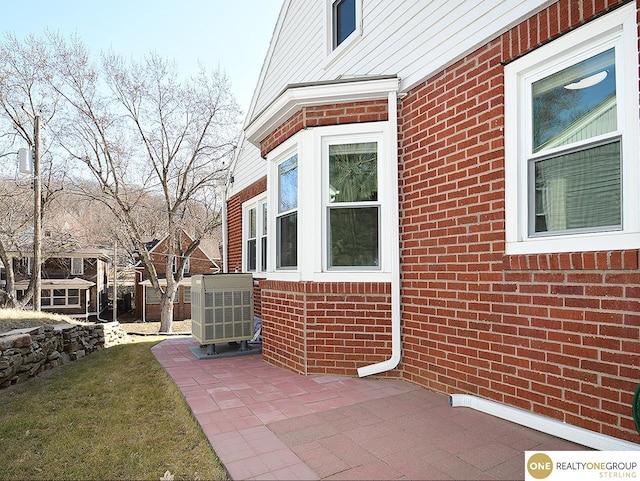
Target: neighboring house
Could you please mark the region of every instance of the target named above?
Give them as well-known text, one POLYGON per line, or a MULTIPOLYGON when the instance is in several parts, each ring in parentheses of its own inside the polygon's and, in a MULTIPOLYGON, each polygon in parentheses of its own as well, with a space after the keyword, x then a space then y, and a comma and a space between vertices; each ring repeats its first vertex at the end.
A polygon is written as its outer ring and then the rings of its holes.
MULTIPOLYGON (((42 267, 41 284, 41 310, 68 315, 72 317, 84 317, 99 316, 107 307, 108 300, 107 279, 108 258, 100 249, 84 248, 52 254, 45 254, 45 260, 42 267)), ((14 270, 18 297, 22 296, 24 292, 28 287, 32 272, 32 257, 14 258, 14 270)))
POLYGON ((599 433, 638 442, 630 404, 640 376, 640 186, 637 4, 632 2, 550 1, 533 0, 457 2, 362 0, 286 0, 279 16, 230 172, 226 192, 226 270, 254 271, 257 287, 255 312, 262 317, 263 360, 303 374, 383 375, 401 378, 441 393, 470 395, 546 416, 599 433))
MULTIPOLYGON (((191 274, 214 274, 220 272, 220 266, 199 246, 185 262, 184 277, 180 283, 174 302, 174 320, 180 320, 189 319, 191 315, 191 274)), ((155 321, 160 320, 160 304, 159 299, 141 263, 136 264, 136 309, 136 317, 144 321, 155 321)), ((158 275, 161 286, 166 286, 166 264, 168 249, 168 237, 159 240, 155 240, 149 243, 149 253, 158 275)), ((183 233, 185 243, 194 241, 187 233, 183 233)), ((175 274, 176 262, 173 267, 175 274)))

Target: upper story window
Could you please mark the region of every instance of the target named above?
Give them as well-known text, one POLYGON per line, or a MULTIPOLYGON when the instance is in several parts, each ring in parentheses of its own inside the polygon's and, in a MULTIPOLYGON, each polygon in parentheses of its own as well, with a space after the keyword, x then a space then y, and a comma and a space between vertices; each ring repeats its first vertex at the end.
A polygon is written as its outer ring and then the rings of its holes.
POLYGON ((506 122, 506 167, 507 253, 532 253, 613 249, 638 247, 639 222, 637 205, 640 199, 637 187, 640 169, 638 155, 638 92, 635 11, 629 8, 621 8, 511 63, 505 68, 506 122))
POLYGON ((297 267, 297 254, 298 190, 298 155, 293 155, 286 160, 280 163, 277 168, 277 198, 276 229, 276 267, 279 269, 291 269, 297 267))
MULTIPOLYGON (((175 274, 178 270, 178 266, 180 261, 180 257, 179 256, 175 256, 173 260, 172 268, 172 272, 175 274)), ((190 258, 188 257, 184 259, 184 269, 183 273, 187 275, 190 271, 190 258)))
POLYGON ((325 185, 325 193, 327 213, 327 268, 380 268, 380 206, 378 196, 378 142, 332 143, 328 141, 326 147, 326 156, 328 180, 325 185))
POLYGON ((330 57, 334 56, 344 49, 361 36, 362 10, 362 0, 326 0, 327 24, 327 52, 330 57))
POLYGON ((334 2, 332 9, 333 11, 333 48, 335 49, 347 39, 356 29, 356 0, 338 0, 334 2))
POLYGON ((71 269, 71 275, 83 275, 84 273, 84 265, 83 258, 72 258, 70 259, 71 269))

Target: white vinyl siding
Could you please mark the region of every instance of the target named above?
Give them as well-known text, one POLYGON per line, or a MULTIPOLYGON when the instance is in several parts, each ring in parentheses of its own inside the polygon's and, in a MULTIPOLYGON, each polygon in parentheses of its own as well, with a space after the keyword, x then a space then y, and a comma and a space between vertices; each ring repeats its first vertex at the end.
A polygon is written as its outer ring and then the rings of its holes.
MULTIPOLYGON (((406 91, 547 5, 550 1, 534 0, 522 0, 511 2, 492 0, 471 2, 460 0, 447 2, 368 0, 362 3, 362 32, 359 40, 338 56, 327 55, 327 1, 287 0, 284 6, 272 39, 245 123, 245 127, 280 95, 288 85, 292 84, 377 75, 397 75, 401 80, 401 90, 406 91), (466 32, 464 36, 457 35, 462 31, 466 32)), ((267 175, 267 168, 258 148, 242 138, 231 172, 235 178, 227 193, 227 199, 267 175)))
POLYGON ((398 75, 402 80, 401 89, 405 91, 503 32, 507 29, 551 2, 538 0, 523 0, 511 2, 492 0, 470 2, 461 0, 443 2, 370 0, 362 3, 362 41, 350 46, 347 52, 335 59, 327 57, 325 34, 326 30, 326 2, 303 0, 288 1, 288 8, 275 35, 259 87, 260 91, 250 112, 250 117, 256 115, 278 96, 288 84, 332 80, 357 76, 388 74, 398 75), (466 32, 462 37, 458 32, 466 32))

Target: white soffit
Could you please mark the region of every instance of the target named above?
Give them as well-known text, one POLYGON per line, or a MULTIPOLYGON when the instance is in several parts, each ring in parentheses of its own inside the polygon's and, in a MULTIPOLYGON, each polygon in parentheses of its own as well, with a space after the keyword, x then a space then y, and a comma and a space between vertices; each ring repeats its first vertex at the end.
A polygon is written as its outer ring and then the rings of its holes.
POLYGON ((260 142, 296 112, 304 107, 336 103, 387 99, 389 93, 399 91, 399 79, 396 75, 386 77, 373 77, 302 84, 289 85, 274 101, 255 117, 245 128, 245 136, 253 144, 259 147, 260 142))

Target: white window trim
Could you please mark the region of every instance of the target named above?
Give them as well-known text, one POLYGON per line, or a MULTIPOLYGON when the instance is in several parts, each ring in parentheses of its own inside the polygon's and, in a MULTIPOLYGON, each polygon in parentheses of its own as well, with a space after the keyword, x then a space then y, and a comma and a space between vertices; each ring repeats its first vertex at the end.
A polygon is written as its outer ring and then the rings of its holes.
MULTIPOLYGON (((242 269, 246 272, 248 265, 248 261, 247 242, 249 238, 249 226, 247 221, 249 212, 252 208, 256 208, 256 269, 250 272, 259 275, 265 274, 262 268, 262 256, 261 245, 263 221, 261 208, 265 204, 269 205, 266 192, 245 201, 242 205, 242 269)), ((270 229, 267 225, 267 242, 268 250, 270 243, 269 237, 270 229)), ((264 253, 269 260, 270 255, 264 253)))
POLYGON ((343 42, 334 49, 333 46, 333 31, 334 27, 333 12, 333 5, 339 0, 325 0, 325 41, 327 56, 327 64, 325 68, 329 66, 340 57, 356 43, 362 36, 362 21, 363 17, 362 10, 362 0, 355 0, 356 17, 355 22, 355 29, 343 42))
MULTIPOLYGON (((176 254, 173 259, 172 268, 172 274, 176 274, 178 270, 178 266, 180 259, 180 255, 176 254)), ((184 261, 184 267, 183 274, 188 274, 190 271, 190 257, 186 257, 184 261)))
POLYGON ((74 257, 70 258, 70 271, 71 275, 83 275, 84 273, 84 259, 80 257, 74 257), (74 269, 74 261, 79 261, 80 263, 80 269, 74 269))
POLYGON ((527 254, 629 249, 640 248, 640 191, 637 187, 640 179, 638 101, 638 58, 636 12, 634 3, 630 3, 565 35, 505 66, 505 204, 506 254, 527 254), (622 231, 556 235, 545 237, 530 237, 528 219, 528 177, 525 151, 528 132, 525 123, 527 85, 534 79, 544 76, 543 72, 566 63, 575 63, 591 51, 613 43, 616 45, 616 69, 620 98, 626 101, 618 103, 618 122, 622 137, 622 154, 623 227, 622 231))
POLYGON ((297 134, 273 151, 273 157, 273 161, 269 163, 268 175, 267 181, 269 188, 268 205, 273 206, 269 211, 267 232, 268 237, 267 244, 267 271, 281 273, 286 277, 292 276, 297 277, 297 273, 300 269, 301 258, 298 251, 297 267, 277 267, 278 254, 277 229, 277 218, 283 214, 278 212, 279 200, 279 165, 297 155, 298 189, 298 194, 297 207, 286 212, 297 211, 297 245, 301 246, 301 218, 300 214, 301 210, 302 194, 300 186, 308 184, 301 177, 300 154, 296 140, 297 134))
POLYGON ((382 270, 382 266, 350 267, 329 267, 329 220, 327 215, 330 205, 336 208, 338 204, 331 204, 328 197, 329 187, 329 169, 328 162, 330 145, 375 142, 377 146, 377 160, 378 200, 374 201, 354 203, 353 207, 378 207, 379 217, 379 242, 378 251, 380 258, 382 251, 382 211, 383 199, 381 199, 381 184, 384 178, 384 173, 380 164, 383 160, 384 137, 382 131, 367 133, 346 133, 344 127, 336 129, 342 132, 336 135, 321 134, 322 184, 322 270, 334 272, 345 271, 363 271, 374 272, 382 270))
POLYGON ((268 279, 297 281, 304 280, 323 282, 390 282, 391 278, 392 215, 397 206, 392 205, 394 197, 393 183, 384 181, 386 172, 391 162, 397 162, 397 154, 394 150, 395 132, 388 121, 318 127, 300 131, 267 155, 269 205, 277 205, 277 165, 288 158, 294 153, 298 153, 298 181, 300 186, 298 202, 298 267, 295 271, 275 270, 275 229, 276 209, 269 209, 268 218, 268 267, 266 275, 268 279), (375 139, 378 143, 379 196, 380 212, 380 267, 376 271, 369 268, 331 270, 327 269, 327 243, 323 189, 324 182, 319 182, 323 177, 325 168, 321 159, 323 138, 336 139, 348 142, 360 139, 375 139))
POLYGON ((48 309, 69 308, 76 308, 81 306, 81 302, 82 294, 81 296, 82 289, 73 287, 48 287, 41 290, 41 298, 42 296, 42 291, 47 290, 51 291, 51 296, 43 296, 50 299, 51 303, 47 305, 42 306, 48 309), (56 290, 64 290, 65 294, 64 298, 65 300, 65 304, 54 304, 53 302, 54 298, 59 299, 62 297, 58 296, 54 296, 52 292, 56 290), (71 289, 78 290, 78 304, 68 304, 69 296, 69 292, 67 292, 71 289))

